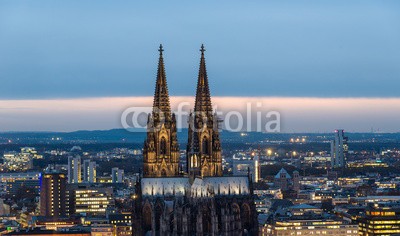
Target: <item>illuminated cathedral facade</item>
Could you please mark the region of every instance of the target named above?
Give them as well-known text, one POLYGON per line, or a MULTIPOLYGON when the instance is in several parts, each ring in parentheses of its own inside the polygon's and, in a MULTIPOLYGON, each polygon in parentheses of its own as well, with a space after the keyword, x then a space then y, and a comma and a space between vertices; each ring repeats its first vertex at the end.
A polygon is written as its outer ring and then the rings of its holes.
POLYGON ((171 111, 168 89, 165 70, 162 46, 160 44, 157 75, 152 113, 148 115, 147 134, 143 149, 143 177, 138 180, 133 216, 134 220, 133 235, 234 235, 257 235, 258 230, 257 215, 254 203, 251 176, 223 176, 222 165, 222 152, 218 128, 218 118, 213 112, 204 54, 205 50, 202 44, 201 49, 201 55, 194 109, 189 116, 188 139, 186 151, 187 164, 186 169, 182 169, 180 163, 180 153, 177 135, 176 116, 171 111))

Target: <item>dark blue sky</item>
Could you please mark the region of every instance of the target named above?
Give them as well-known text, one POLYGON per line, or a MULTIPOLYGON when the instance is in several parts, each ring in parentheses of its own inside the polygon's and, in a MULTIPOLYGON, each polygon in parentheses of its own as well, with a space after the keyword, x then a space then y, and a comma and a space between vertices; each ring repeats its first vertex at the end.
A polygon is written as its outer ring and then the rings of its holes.
POLYGON ((3 1, 0 5, 0 99, 23 99, 128 96, 149 96, 153 94, 159 43, 163 43, 165 48, 165 58, 170 95, 194 95, 199 59, 199 48, 202 42, 206 47, 206 57, 212 93, 219 96, 277 96, 300 97, 399 97, 400 79, 400 0, 372 1, 367 0, 353 1, 344 0, 328 1, 297 0, 291 1, 181 1, 86 1, 79 0, 59 1, 3 1))

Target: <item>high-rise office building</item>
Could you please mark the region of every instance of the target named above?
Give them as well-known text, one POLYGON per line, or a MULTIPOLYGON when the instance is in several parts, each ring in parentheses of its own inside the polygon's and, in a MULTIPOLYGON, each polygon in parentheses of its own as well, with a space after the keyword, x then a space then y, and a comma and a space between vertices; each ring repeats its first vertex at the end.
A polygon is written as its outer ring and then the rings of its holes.
POLYGON ((120 169, 116 167, 115 167, 113 168, 112 169, 112 183, 122 183, 124 178, 124 170, 122 169, 120 169))
POLYGON ((68 183, 81 183, 81 160, 80 156, 76 156, 76 157, 71 156, 69 157, 68 158, 68 183))
POLYGON ((260 156, 256 155, 253 160, 254 162, 254 167, 253 180, 255 183, 259 183, 258 182, 260 178, 260 165, 259 161, 260 163, 259 157, 260 156))
POLYGON ((40 180, 41 184, 40 191, 40 213, 42 216, 58 218, 56 217, 66 216, 66 178, 65 174, 57 172, 47 172, 42 175, 40 180))
POLYGON ((335 130, 334 136, 334 140, 331 141, 331 167, 334 168, 342 168, 346 167, 347 158, 348 146, 348 137, 345 136, 344 131, 345 130, 335 130))
POLYGON ((89 160, 85 160, 83 164, 83 181, 87 183, 92 183, 96 182, 96 162, 89 160))

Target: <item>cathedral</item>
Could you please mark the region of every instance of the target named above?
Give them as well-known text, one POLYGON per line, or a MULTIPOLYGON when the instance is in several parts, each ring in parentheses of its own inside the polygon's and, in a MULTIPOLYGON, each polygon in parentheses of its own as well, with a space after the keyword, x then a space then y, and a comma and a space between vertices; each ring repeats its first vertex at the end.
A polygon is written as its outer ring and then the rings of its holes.
POLYGON ((171 110, 165 70, 162 46, 160 44, 158 66, 152 113, 148 115, 147 128, 147 134, 143 149, 143 177, 138 180, 133 216, 134 220, 133 235, 150 235, 154 236, 203 235, 257 235, 258 231, 257 215, 254 203, 251 176, 223 176, 221 146, 218 129, 218 118, 213 112, 205 60, 205 50, 203 44, 200 49, 201 54, 194 109, 189 116, 188 139, 186 151, 187 164, 184 170, 180 164, 180 150, 177 135, 176 116, 171 110))

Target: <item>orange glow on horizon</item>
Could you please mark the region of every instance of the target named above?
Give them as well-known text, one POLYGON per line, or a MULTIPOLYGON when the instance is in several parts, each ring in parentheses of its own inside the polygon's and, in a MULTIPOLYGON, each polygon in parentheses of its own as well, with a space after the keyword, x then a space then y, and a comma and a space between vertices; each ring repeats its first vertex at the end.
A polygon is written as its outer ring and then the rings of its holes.
MULTIPOLYGON (((362 132, 368 132, 371 127, 380 128, 382 132, 395 132, 399 130, 392 130, 398 127, 397 121, 400 114, 400 98, 309 98, 287 97, 212 97, 213 105, 218 111, 227 112, 234 110, 244 114, 249 103, 254 110, 269 111, 277 111, 281 113, 283 132, 304 132, 331 131, 337 128, 343 128, 351 132, 357 131, 362 132)), ((22 100, 0 100, 0 130, 5 131, 37 131, 41 130, 62 131, 70 131, 82 129, 108 129, 120 127, 120 116, 124 109, 133 106, 151 106, 153 97, 102 97, 96 98, 22 100)), ((188 110, 193 108, 194 97, 182 96, 172 96, 171 101, 172 110, 176 110, 180 104, 184 104, 183 109, 188 110)))

